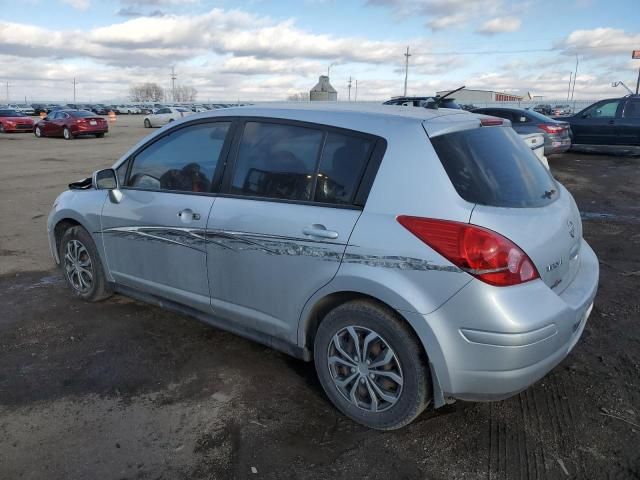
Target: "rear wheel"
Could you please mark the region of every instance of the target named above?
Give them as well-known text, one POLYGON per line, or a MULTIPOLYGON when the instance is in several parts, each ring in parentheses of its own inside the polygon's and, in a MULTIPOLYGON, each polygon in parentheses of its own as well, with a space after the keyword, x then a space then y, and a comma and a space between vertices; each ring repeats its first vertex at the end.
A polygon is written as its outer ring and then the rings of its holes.
POLYGON ((3 124, 1 122, 0 125, 0 134, 5 133, 3 124))
POLYGON ((44 135, 43 134, 39 126, 36 126, 34 133, 36 137, 40 138, 44 135))
POLYGON ((148 118, 144 120, 144 124, 145 128, 151 128, 151 126, 152 126, 150 121, 148 118))
POLYGON ((72 140, 73 138, 73 136, 70 130, 66 127, 64 127, 63 132, 63 136, 65 140, 72 140))
POLYGON ((412 330, 389 310, 371 301, 353 301, 334 308, 321 322, 314 341, 314 360, 319 379, 327 395, 340 411, 355 421, 370 428, 381 430, 391 430, 399 428, 411 422, 425 409, 432 397, 431 380, 427 362, 420 344, 412 330))
POLYGON ((96 136, 96 138, 103 138, 105 134, 103 133, 98 133, 94 136, 96 136))
POLYGON ((84 300, 94 302, 108 297, 112 294, 107 283, 102 264, 95 245, 89 233, 83 228, 79 226, 69 228, 63 235, 59 249, 60 264, 67 284, 73 293, 84 300))

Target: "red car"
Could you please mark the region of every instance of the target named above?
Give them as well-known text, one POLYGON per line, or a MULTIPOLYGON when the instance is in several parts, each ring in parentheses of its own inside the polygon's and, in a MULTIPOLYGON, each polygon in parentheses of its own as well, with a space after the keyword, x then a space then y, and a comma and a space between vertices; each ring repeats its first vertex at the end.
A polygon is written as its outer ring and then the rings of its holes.
POLYGON ((23 113, 12 109, 0 109, 0 133, 25 132, 32 132, 34 129, 34 121, 23 113))
POLYGON ((107 120, 91 112, 83 110, 54 110, 46 118, 36 123, 34 132, 37 137, 54 136, 61 136, 69 140, 81 135, 94 135, 99 138, 103 137, 108 131, 108 124, 107 120))

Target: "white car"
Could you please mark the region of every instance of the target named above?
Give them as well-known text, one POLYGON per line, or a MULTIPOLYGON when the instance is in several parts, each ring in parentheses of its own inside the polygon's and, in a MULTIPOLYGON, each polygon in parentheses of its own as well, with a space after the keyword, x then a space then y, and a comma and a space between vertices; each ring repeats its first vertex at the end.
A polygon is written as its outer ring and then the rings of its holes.
POLYGON ((120 105, 117 107, 121 114, 140 114, 141 112, 142 111, 138 108, 134 106, 122 105, 120 105))
POLYGON ((180 107, 165 107, 159 109, 153 114, 147 115, 144 119, 144 127, 149 128, 165 125, 173 121, 184 117, 192 113, 190 110, 180 107))
POLYGON ((26 104, 12 104, 7 106, 10 108, 19 111, 29 116, 33 116, 35 115, 35 111, 34 110, 30 105, 26 104))
POLYGON ((540 133, 533 133, 529 134, 520 134, 520 136, 529 147, 536 155, 540 161, 545 167, 548 171, 550 169, 549 164, 547 158, 544 154, 544 146, 545 144, 544 135, 540 133))

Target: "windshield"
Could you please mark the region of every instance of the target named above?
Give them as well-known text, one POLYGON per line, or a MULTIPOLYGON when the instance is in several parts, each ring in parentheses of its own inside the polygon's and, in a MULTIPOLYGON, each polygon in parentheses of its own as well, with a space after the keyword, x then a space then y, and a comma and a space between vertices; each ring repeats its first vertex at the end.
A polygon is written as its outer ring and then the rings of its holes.
POLYGON ((434 137, 431 142, 454 187, 460 196, 468 202, 497 207, 540 207, 553 202, 557 197, 558 189, 553 178, 535 155, 512 128, 498 127, 482 127, 473 129, 455 132, 434 137))
POLYGON ((4 110, 0 110, 0 117, 22 117, 27 116, 23 113, 15 110, 9 109, 2 109, 4 110))

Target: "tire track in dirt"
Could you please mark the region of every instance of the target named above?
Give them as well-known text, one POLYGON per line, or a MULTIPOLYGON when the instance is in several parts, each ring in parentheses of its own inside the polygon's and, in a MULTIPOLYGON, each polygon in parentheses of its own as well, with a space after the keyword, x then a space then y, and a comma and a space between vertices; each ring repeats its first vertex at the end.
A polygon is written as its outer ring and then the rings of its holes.
POLYGON ((488 437, 489 449, 487 475, 488 480, 509 480, 513 479, 534 480, 561 479, 575 478, 579 479, 596 478, 595 473, 586 468, 580 445, 575 426, 577 420, 571 405, 571 399, 576 394, 560 375, 552 375, 533 387, 506 401, 489 405, 488 437), (503 419, 511 419, 508 423, 503 419))

